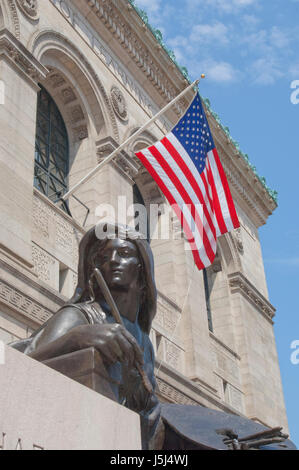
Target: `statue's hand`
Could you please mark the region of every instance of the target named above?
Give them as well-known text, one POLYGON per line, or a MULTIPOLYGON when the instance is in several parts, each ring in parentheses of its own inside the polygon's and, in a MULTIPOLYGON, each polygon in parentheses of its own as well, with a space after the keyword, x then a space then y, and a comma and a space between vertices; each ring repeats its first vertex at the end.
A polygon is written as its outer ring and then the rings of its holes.
POLYGON ((120 392, 126 399, 126 406, 130 409, 138 413, 142 411, 146 410, 148 402, 151 396, 145 387, 139 372, 134 368, 129 369, 128 367, 123 367, 123 382, 120 388, 120 392))
POLYGON ((143 365, 143 354, 138 344, 133 336, 128 332, 124 326, 117 324, 102 324, 100 325, 85 325, 79 326, 73 329, 79 349, 84 349, 89 347, 93 347, 97 349, 106 361, 110 364, 117 362, 127 363, 129 367, 133 367, 137 364, 143 365))

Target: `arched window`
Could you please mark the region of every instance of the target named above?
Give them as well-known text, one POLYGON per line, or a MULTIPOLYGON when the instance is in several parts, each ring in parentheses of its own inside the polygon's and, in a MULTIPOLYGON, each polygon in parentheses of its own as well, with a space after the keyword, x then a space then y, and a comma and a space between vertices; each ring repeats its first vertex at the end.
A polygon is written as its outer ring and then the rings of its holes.
POLYGON ((69 148, 67 132, 63 119, 54 101, 47 91, 40 85, 41 89, 38 95, 35 152, 34 186, 55 203, 67 191, 68 187, 69 159, 69 148))

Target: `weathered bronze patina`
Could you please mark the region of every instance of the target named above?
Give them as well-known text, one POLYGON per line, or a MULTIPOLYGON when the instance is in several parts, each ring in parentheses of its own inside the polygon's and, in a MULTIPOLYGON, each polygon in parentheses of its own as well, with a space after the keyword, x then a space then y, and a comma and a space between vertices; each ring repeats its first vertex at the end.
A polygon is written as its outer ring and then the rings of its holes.
POLYGON ((11 345, 15 348, 130 408, 141 415, 142 443, 144 449, 231 449, 258 448, 272 443, 272 448, 292 448, 292 444, 278 429, 270 430, 247 419, 197 406, 171 405, 161 405, 155 393, 156 385, 154 374, 154 353, 149 334, 156 311, 157 294, 155 285, 153 256, 148 242, 131 228, 106 224, 94 227, 87 232, 80 243, 79 253, 78 284, 72 299, 28 339, 11 345))

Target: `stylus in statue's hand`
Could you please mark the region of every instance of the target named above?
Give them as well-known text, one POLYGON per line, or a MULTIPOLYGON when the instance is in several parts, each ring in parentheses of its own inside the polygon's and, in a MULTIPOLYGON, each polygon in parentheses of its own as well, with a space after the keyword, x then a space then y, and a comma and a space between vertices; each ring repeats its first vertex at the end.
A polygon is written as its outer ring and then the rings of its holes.
MULTIPOLYGON (((99 268, 95 268, 93 273, 101 290, 107 304, 110 308, 113 316, 116 322, 124 327, 122 319, 111 293, 103 276, 99 268)), ((145 389, 150 393, 154 392, 152 386, 145 372, 140 364, 136 362, 136 367, 141 376, 143 384, 145 389)))

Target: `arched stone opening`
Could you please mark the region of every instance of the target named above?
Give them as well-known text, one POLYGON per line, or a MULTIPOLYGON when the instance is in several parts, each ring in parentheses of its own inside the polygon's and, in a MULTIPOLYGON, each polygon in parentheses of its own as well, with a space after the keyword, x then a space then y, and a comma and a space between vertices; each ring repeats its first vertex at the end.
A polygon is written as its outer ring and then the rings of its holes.
MULTIPOLYGON (((41 84, 50 94, 59 108, 65 122, 69 137, 70 164, 69 179, 69 188, 73 187, 77 182, 85 176, 88 171, 95 167, 97 163, 96 148, 97 140, 107 136, 112 136, 116 139, 118 135, 114 114, 110 109, 111 105, 103 87, 99 79, 86 59, 74 45, 66 38, 60 34, 49 31, 45 31, 35 36, 32 40, 31 48, 36 58, 50 71, 47 77, 41 84)), ((86 215, 86 208, 71 197, 70 202, 70 209, 76 220, 83 223, 86 215)), ((85 187, 75 195, 84 203, 86 200, 84 191, 89 190, 85 187)))
MULTIPOLYGON (((68 180, 66 184, 68 188, 72 187, 76 181, 84 176, 85 172, 85 165, 95 166, 96 162, 95 156, 95 139, 96 133, 95 126, 88 113, 89 109, 85 105, 79 93, 76 84, 58 68, 59 64, 55 67, 49 65, 49 61, 45 60, 49 73, 46 79, 39 84, 48 92, 60 111, 68 134, 69 150, 69 169, 68 180)), ((76 214, 76 209, 80 210, 78 204, 71 198, 70 203, 71 214, 76 214)))
POLYGON ((117 124, 111 103, 100 79, 87 59, 73 43, 66 37, 60 33, 47 30, 37 34, 33 37, 29 46, 36 58, 45 66, 55 68, 61 72, 73 85, 77 91, 95 128, 96 134, 98 141, 107 135, 113 137, 117 142, 119 139, 117 124))

